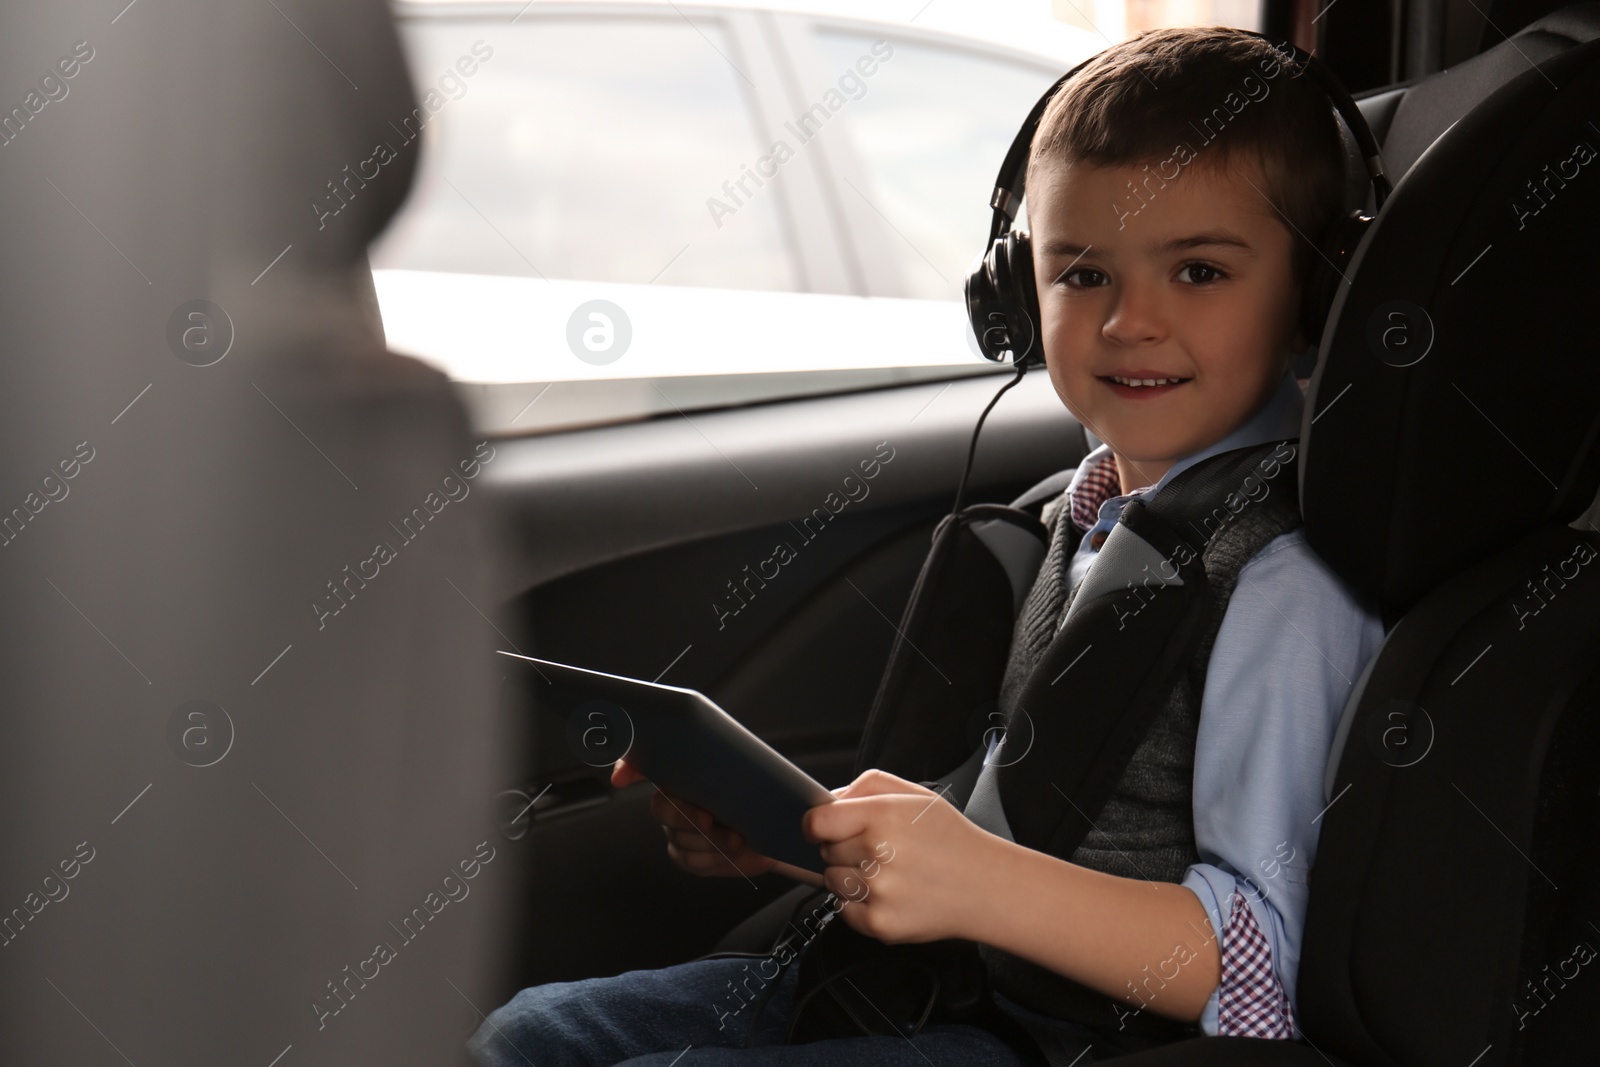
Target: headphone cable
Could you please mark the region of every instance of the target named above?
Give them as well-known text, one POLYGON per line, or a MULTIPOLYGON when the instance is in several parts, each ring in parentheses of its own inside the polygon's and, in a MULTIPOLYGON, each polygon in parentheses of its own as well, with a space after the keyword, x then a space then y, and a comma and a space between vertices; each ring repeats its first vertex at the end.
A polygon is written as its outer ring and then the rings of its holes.
POLYGON ((973 464, 979 435, 988 415, 1004 393, 1020 382, 1028 370, 1029 364, 1025 361, 1016 364, 1016 375, 998 390, 980 415, 974 428, 965 465, 959 483, 952 510, 952 514, 960 512, 968 481, 973 464))

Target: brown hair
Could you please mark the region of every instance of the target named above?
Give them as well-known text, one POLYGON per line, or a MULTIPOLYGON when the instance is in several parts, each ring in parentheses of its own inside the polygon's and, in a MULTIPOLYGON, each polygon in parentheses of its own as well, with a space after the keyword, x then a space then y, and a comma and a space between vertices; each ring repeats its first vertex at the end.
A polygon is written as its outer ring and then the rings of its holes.
POLYGON ((1345 150, 1334 110, 1326 94, 1289 55, 1258 35, 1226 27, 1184 27, 1148 30, 1099 53, 1056 93, 1046 108, 1032 142, 1026 181, 1030 186, 1042 164, 1079 162, 1094 166, 1152 165, 1144 186, 1156 190, 1190 159, 1216 169, 1242 158, 1258 162, 1266 184, 1261 191, 1294 232, 1293 269, 1300 280, 1315 253, 1313 246, 1345 208, 1345 150))

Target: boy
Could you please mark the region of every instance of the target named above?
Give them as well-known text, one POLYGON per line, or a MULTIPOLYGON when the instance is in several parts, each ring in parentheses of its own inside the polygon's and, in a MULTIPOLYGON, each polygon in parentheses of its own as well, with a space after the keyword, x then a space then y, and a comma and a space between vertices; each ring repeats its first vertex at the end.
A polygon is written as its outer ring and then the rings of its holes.
MULTIPOLYGON (((1295 976, 1326 761, 1349 688, 1382 639, 1382 626, 1292 529, 1271 539, 1242 566, 1206 663, 1198 727, 1163 739, 1122 779, 1072 863, 1016 844, 921 785, 872 769, 805 816, 807 838, 821 842, 828 888, 853 900, 838 915, 856 931, 891 944, 960 937, 1002 950, 1117 1000, 1118 1019, 1056 1020, 997 995, 1054 1064, 1122 1046, 1116 1033, 1142 1012, 1199 1025, 1200 1032, 1293 1038, 1295 976)), ((1298 436, 1303 400, 1290 371, 1301 291, 1315 238, 1342 208, 1343 150, 1329 101, 1262 38, 1222 28, 1154 30, 1104 51, 1054 96, 1033 139, 1026 185, 1045 359, 1054 388, 1071 413, 1101 441, 1044 515, 1052 544, 1020 618, 1000 702, 1004 712, 1038 651, 1038 632, 1053 634, 1064 592, 1081 582, 1128 499, 1157 491, 1185 468, 1217 452, 1298 436), (1069 522, 1084 534, 1070 561, 1065 554, 1069 522)), ((1030 1054, 973 1025, 928 1026, 914 1038, 864 1037, 781 1045, 797 965, 784 972, 759 1023, 759 1049, 743 1050, 744 1026, 720 1026, 714 1005, 749 963, 711 958, 661 970, 527 989, 487 1021, 472 1043, 484 1063, 538 1062, 666 1064, 692 1046, 690 1062, 1026 1063, 1030 1054)), ((753 875, 775 868, 702 810, 659 792, 651 800, 675 863, 702 875, 753 875)), ((612 774, 617 786, 641 777, 624 760, 612 774)))

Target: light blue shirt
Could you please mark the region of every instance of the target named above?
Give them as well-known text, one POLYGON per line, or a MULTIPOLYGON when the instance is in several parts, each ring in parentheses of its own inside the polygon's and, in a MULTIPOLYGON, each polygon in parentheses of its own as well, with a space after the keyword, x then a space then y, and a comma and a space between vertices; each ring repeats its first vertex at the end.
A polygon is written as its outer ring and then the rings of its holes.
MULTIPOLYGON (((1218 631, 1207 670, 1193 765, 1192 800, 1195 839, 1201 862, 1189 866, 1181 883, 1194 892, 1209 915, 1219 946, 1235 889, 1244 896, 1271 951, 1274 969, 1297 1018, 1296 985, 1310 875, 1324 808, 1323 778, 1346 699, 1385 635, 1380 616, 1348 587, 1307 544, 1300 526, 1271 540, 1243 566, 1218 631)), ((1178 461, 1152 486, 1106 499, 1069 564, 1069 581, 1080 582, 1099 552, 1090 545, 1094 531, 1110 531, 1133 496, 1156 492, 1192 464, 1223 451, 1299 436, 1304 398, 1291 373, 1258 412, 1221 440, 1178 461)), ((1199 1021, 1205 1035, 1217 1034, 1220 986, 1212 993, 1199 1021)), ((1074 489, 1093 460, 1110 451, 1103 443, 1086 457, 1068 488, 1074 489)))

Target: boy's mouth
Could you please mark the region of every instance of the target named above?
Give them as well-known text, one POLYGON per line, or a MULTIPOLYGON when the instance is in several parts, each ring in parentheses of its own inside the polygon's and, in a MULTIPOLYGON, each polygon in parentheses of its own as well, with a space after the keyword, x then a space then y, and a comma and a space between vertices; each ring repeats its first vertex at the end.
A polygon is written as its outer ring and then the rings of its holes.
POLYGON ((1191 379, 1145 371, 1137 371, 1130 374, 1108 375, 1096 376, 1103 382, 1118 396, 1132 398, 1147 398, 1167 393, 1179 387, 1191 379))

